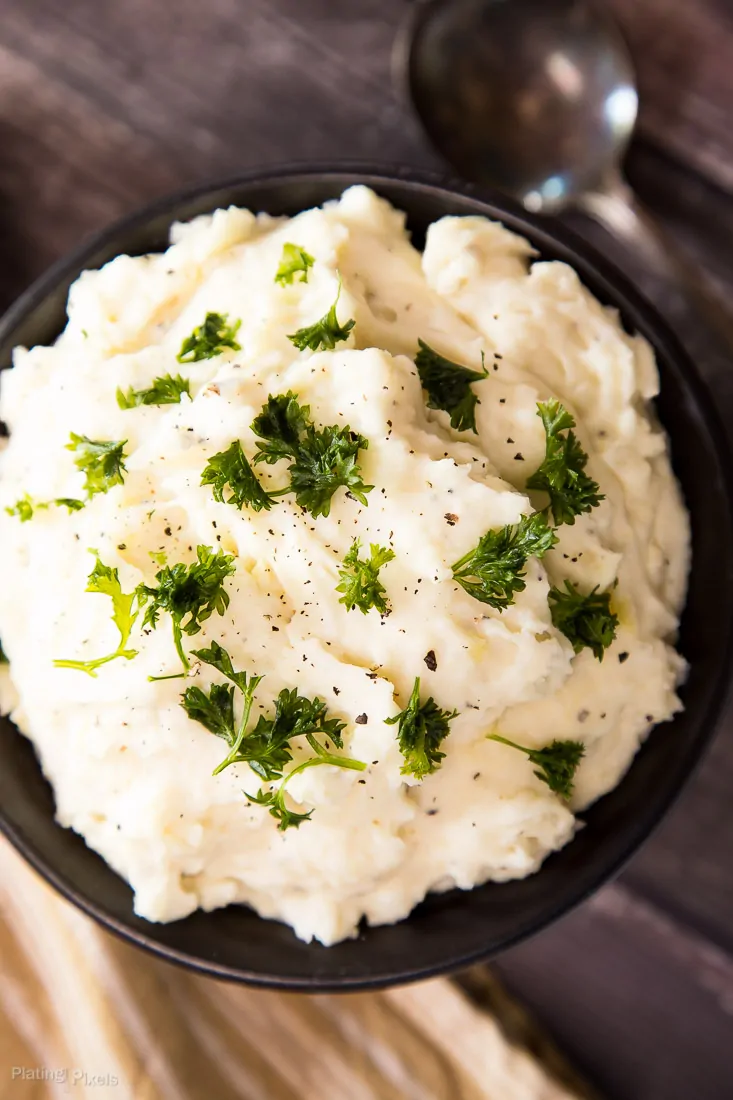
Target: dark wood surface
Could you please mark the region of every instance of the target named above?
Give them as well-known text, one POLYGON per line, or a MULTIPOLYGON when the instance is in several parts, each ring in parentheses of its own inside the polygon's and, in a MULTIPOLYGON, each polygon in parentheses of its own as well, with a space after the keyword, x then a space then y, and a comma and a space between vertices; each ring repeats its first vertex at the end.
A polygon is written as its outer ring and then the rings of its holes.
MULTIPOLYGON (((0 36, 0 305, 6 305, 47 265, 90 232, 152 197, 191 182, 284 161, 353 158, 404 165, 440 167, 391 82, 389 50, 410 0, 185 0, 64 0, 3 0, 0 36)), ((540 936, 503 957, 497 966, 509 986, 532 1006, 569 1055, 610 1100, 725 1100, 733 1095, 733 716, 730 711, 711 750, 672 813, 617 882, 540 936)), ((630 179, 647 204, 728 295, 733 289, 733 12, 729 0, 612 0, 635 52, 644 100, 640 131, 627 163, 630 179)), ((728 355, 705 349, 699 361, 729 429, 733 424, 733 373, 728 355)), ((632 275, 641 276, 634 259, 585 223, 581 229, 611 252, 632 275)))

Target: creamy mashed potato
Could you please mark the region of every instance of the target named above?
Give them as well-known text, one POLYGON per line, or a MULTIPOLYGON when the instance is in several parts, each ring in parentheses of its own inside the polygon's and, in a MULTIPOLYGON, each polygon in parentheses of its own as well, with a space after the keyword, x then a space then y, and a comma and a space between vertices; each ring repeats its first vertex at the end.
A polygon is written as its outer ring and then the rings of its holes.
MULTIPOLYGON (((423 254, 411 245, 402 214, 361 186, 336 201, 287 221, 232 208, 173 227, 171 247, 164 254, 118 259, 81 277, 70 292, 67 327, 54 346, 16 350, 14 369, 3 374, 0 412, 11 434, 0 462, 0 635, 10 662, 12 718, 32 740, 56 795, 58 821, 80 833, 134 889, 136 912, 158 922, 240 901, 326 944, 354 935, 361 917, 374 925, 403 919, 428 892, 526 876, 574 836, 578 812, 617 784, 652 726, 676 713, 684 662, 672 648, 688 570, 688 522, 661 433, 648 406, 659 384, 651 348, 597 302, 564 264, 533 262, 528 242, 483 218, 444 218, 430 228, 423 254), (312 817, 287 831, 242 793, 271 789, 243 762, 212 776, 227 746, 186 714, 180 703, 183 679, 148 680, 181 672, 166 613, 156 629, 135 624, 128 644, 138 656, 108 662, 94 676, 53 665, 58 658, 85 660, 113 652, 118 640, 108 597, 85 591, 94 548, 127 593, 154 582, 162 563, 191 563, 200 544, 234 555, 235 573, 224 582, 230 605, 183 642, 188 652, 217 641, 240 668, 262 677, 251 713, 268 715, 282 687, 321 698, 345 725, 343 754, 366 764, 364 771, 311 766, 288 784, 287 805, 312 817), (209 459, 238 439, 251 463, 258 442, 251 426, 269 395, 295 392, 317 426, 346 425, 369 441, 357 458, 370 491, 367 507, 339 487, 328 515, 315 518, 287 495, 260 512, 218 501, 200 476, 209 459), (545 458, 545 436, 536 403, 557 397, 576 418, 578 435, 605 500, 557 531, 557 546, 526 564, 526 586, 504 611, 480 602, 455 583, 451 567, 485 535, 548 503, 543 493, 527 493, 526 481, 545 458), (610 590, 619 628, 600 662, 587 647, 578 653, 553 623, 547 593, 569 579, 583 592, 610 590), (419 338, 455 362, 490 375, 474 385, 477 432, 452 430, 447 412, 428 409, 414 362, 419 338), (403 772, 397 725, 385 724, 406 706, 417 675, 423 698, 457 714, 441 747, 446 758, 421 781, 403 772), (71 431, 95 440, 125 440, 125 479, 71 513, 59 506, 37 509, 27 522, 5 512, 26 494, 35 502, 84 497, 83 477, 67 447, 71 431), (338 600, 339 569, 355 538, 393 549, 395 557, 379 571, 392 612, 350 610, 338 600), (561 738, 581 741, 585 749, 570 802, 555 795, 522 752, 486 738, 493 732, 535 749, 561 738), (233 348, 194 363, 177 363, 180 346, 210 311, 241 322, 233 348), (328 313, 341 279, 338 319, 356 323, 332 351, 298 351, 287 336, 328 313), (178 372, 190 382, 179 404, 120 409, 114 394, 178 372), (306 280, 280 286, 274 279, 286 242, 295 242, 315 259, 306 280)), ((188 683, 207 689, 224 678, 193 658, 188 683)), ((268 491, 287 483, 283 464, 253 468, 268 491)), ((292 743, 296 764, 314 754, 303 739, 292 743)))

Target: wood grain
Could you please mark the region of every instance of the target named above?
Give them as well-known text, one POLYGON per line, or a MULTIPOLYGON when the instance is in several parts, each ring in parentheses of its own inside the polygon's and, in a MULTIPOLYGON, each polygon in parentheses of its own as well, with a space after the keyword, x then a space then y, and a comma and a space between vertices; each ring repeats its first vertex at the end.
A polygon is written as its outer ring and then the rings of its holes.
POLYGON ((641 102, 640 125, 642 135, 685 164, 691 166, 733 193, 733 132, 730 125, 730 113, 733 100, 733 8, 726 0, 701 0, 688 4, 673 0, 607 0, 627 37, 637 67, 641 102))
POLYGON ((0 843, 0 1055, 0 1097, 112 1096, 119 1100, 236 1100, 544 1100, 587 1100, 589 1092, 564 1086, 517 1044, 508 1040, 495 1016, 478 1008, 446 978, 380 993, 317 997, 258 991, 201 978, 145 956, 107 934, 51 891, 2 839, 0 843), (68 1092, 56 1081, 23 1081, 18 1070, 69 1071, 68 1092), (114 1084, 93 1083, 81 1074, 116 1080, 114 1084))
MULTIPOLYGON (((102 4, 95 0, 3 0, 0 38, 0 306, 8 303, 42 270, 87 234, 149 199, 185 184, 276 162, 350 158, 439 168, 394 84, 390 68, 390 44, 412 0, 367 0, 335 6, 331 0, 194 0, 139 0, 102 4)), ((530 943, 504 956, 499 967, 514 991, 531 1005, 570 1055, 613 1100, 725 1100, 733 1091, 729 965, 733 952, 733 812, 733 715, 729 710, 717 741, 678 806, 614 887, 530 943)), ((627 161, 631 182, 667 228, 728 294, 733 288, 733 136, 727 120, 733 98, 733 11, 728 0, 607 0, 623 24, 636 58, 643 98, 640 136, 627 161)), ((338 1032, 356 1067, 379 1056, 385 1096, 413 1094, 387 1055, 390 1030, 368 1002, 325 1002, 314 1008, 338 1032), (363 1052, 364 1034, 374 1035, 374 1055, 363 1052)), ((29 1058, 48 1023, 41 1003, 22 994, 33 976, 0 940, 5 977, 1 988, 13 1021, 0 1028, 0 1067, 13 1048, 29 1058)), ((194 1037, 163 1044, 158 1070, 185 1061, 193 1095, 234 1096, 236 1067, 223 1057, 213 1078, 202 1073, 188 1046, 222 1050, 202 993, 194 1037)), ((166 996, 167 1011, 177 1021, 195 995, 148 960, 127 954, 121 966, 137 997, 166 996)), ((733 425, 733 376, 729 356, 685 333, 727 425, 733 425)), ((250 1044, 251 1095, 277 1096, 285 1072, 250 1044)), ((576 225, 639 282, 645 278, 634 257, 585 221, 576 225)), ((454 1081, 439 1050, 427 1060, 447 1096, 454 1081)), ((402 1022, 400 1033, 407 1049, 414 1024, 402 1022)), ((153 1086, 144 1082, 137 1095, 154 1096, 153 1086)), ((224 1035, 233 1026, 217 1014, 224 1035)), ((406 1062, 417 1067, 417 1046, 406 1062)))

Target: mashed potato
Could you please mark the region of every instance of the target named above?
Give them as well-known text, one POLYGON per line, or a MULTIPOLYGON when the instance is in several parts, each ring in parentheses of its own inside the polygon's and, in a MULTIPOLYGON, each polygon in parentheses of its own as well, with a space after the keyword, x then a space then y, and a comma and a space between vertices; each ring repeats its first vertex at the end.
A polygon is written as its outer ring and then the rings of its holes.
MULTIPOLYGON (((153 922, 240 902, 291 925, 299 937, 329 944, 355 934, 360 919, 377 924, 403 919, 428 892, 526 876, 574 836, 577 813, 618 783, 650 728, 679 710, 676 689, 685 668, 673 645, 688 570, 688 522, 661 433, 648 406, 659 386, 653 355, 643 338, 628 335, 564 264, 533 262, 528 242, 483 218, 444 218, 430 228, 422 255, 410 243, 401 214, 364 187, 353 187, 337 201, 287 221, 232 208, 176 226, 165 254, 120 258, 80 278, 70 291, 67 327, 54 346, 16 350, 14 369, 3 375, 0 412, 11 433, 0 470, 0 571, 0 630, 15 693, 11 717, 32 740, 56 795, 58 821, 80 833, 135 890, 135 911, 153 922), (311 818, 287 830, 243 794, 278 789, 241 762, 212 775, 228 747, 181 707, 183 689, 225 683, 222 675, 190 654, 215 642, 226 648, 237 668, 260 677, 250 721, 269 716, 283 687, 327 702, 328 716, 344 722, 342 755, 366 765, 362 771, 326 765, 302 770, 287 786, 286 806, 311 818), (251 426, 269 396, 294 392, 317 426, 346 426, 369 442, 357 452, 368 505, 337 487, 328 514, 315 516, 285 494, 258 511, 217 499, 200 477, 209 460, 238 440, 251 464, 259 442, 251 426), (571 412, 603 502, 557 530, 557 546, 525 564, 525 586, 504 611, 480 601, 456 584, 451 567, 483 537, 548 504, 546 495, 525 488, 545 456, 545 432, 536 405, 553 397, 571 412), (139 615, 126 645, 138 655, 114 659, 91 674, 53 664, 57 659, 89 660, 115 651, 118 639, 108 596, 86 590, 95 550, 129 594, 166 566, 195 561, 197 545, 233 556, 233 574, 222 582, 229 601, 182 642, 192 664, 185 682, 181 670, 166 611, 155 628, 139 615), (578 652, 553 622, 548 592, 568 580, 582 593, 610 591, 618 629, 601 662, 587 646, 578 652), (473 384, 477 432, 452 430, 448 412, 429 408, 414 362, 419 341, 485 377, 473 384), (386 723, 406 708, 417 676, 421 697, 452 713, 442 761, 422 779, 404 772, 398 725, 386 723), (379 573, 389 614, 339 603, 340 570, 355 538, 394 551, 379 573), (76 452, 66 449, 72 432, 100 441, 125 441, 123 481, 87 498, 76 452), (552 791, 524 752, 487 738, 492 732, 534 750, 567 738, 585 749, 569 802, 552 791), (209 358, 177 363, 183 342, 212 311, 240 324, 229 346, 209 358), (356 324, 331 350, 298 350, 288 336, 326 315, 338 293, 337 320, 356 324), (119 408, 115 391, 145 390, 154 378, 179 373, 190 385, 178 403, 119 408), (288 241, 313 257, 307 280, 274 281, 288 241), (8 514, 27 493, 33 515, 8 514), (59 498, 80 499, 85 507, 41 506, 59 498)), ((252 466, 265 491, 287 486, 287 463, 252 466)), ((315 755, 301 737, 290 746, 296 765, 315 755)))

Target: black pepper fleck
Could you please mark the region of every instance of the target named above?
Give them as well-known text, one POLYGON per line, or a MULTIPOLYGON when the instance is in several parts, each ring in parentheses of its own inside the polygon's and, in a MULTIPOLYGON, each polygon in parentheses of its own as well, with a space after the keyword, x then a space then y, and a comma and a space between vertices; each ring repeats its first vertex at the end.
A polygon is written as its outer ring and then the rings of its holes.
POLYGON ((618 660, 620 664, 625 663, 628 659, 630 655, 628 652, 623 652, 618 655, 618 660))
POLYGON ((355 718, 355 724, 366 725, 368 722, 368 717, 366 713, 363 713, 355 718))
POLYGON ((437 661, 436 656, 434 650, 431 649, 424 657, 424 661, 427 667, 431 671, 436 671, 437 667, 437 661))

